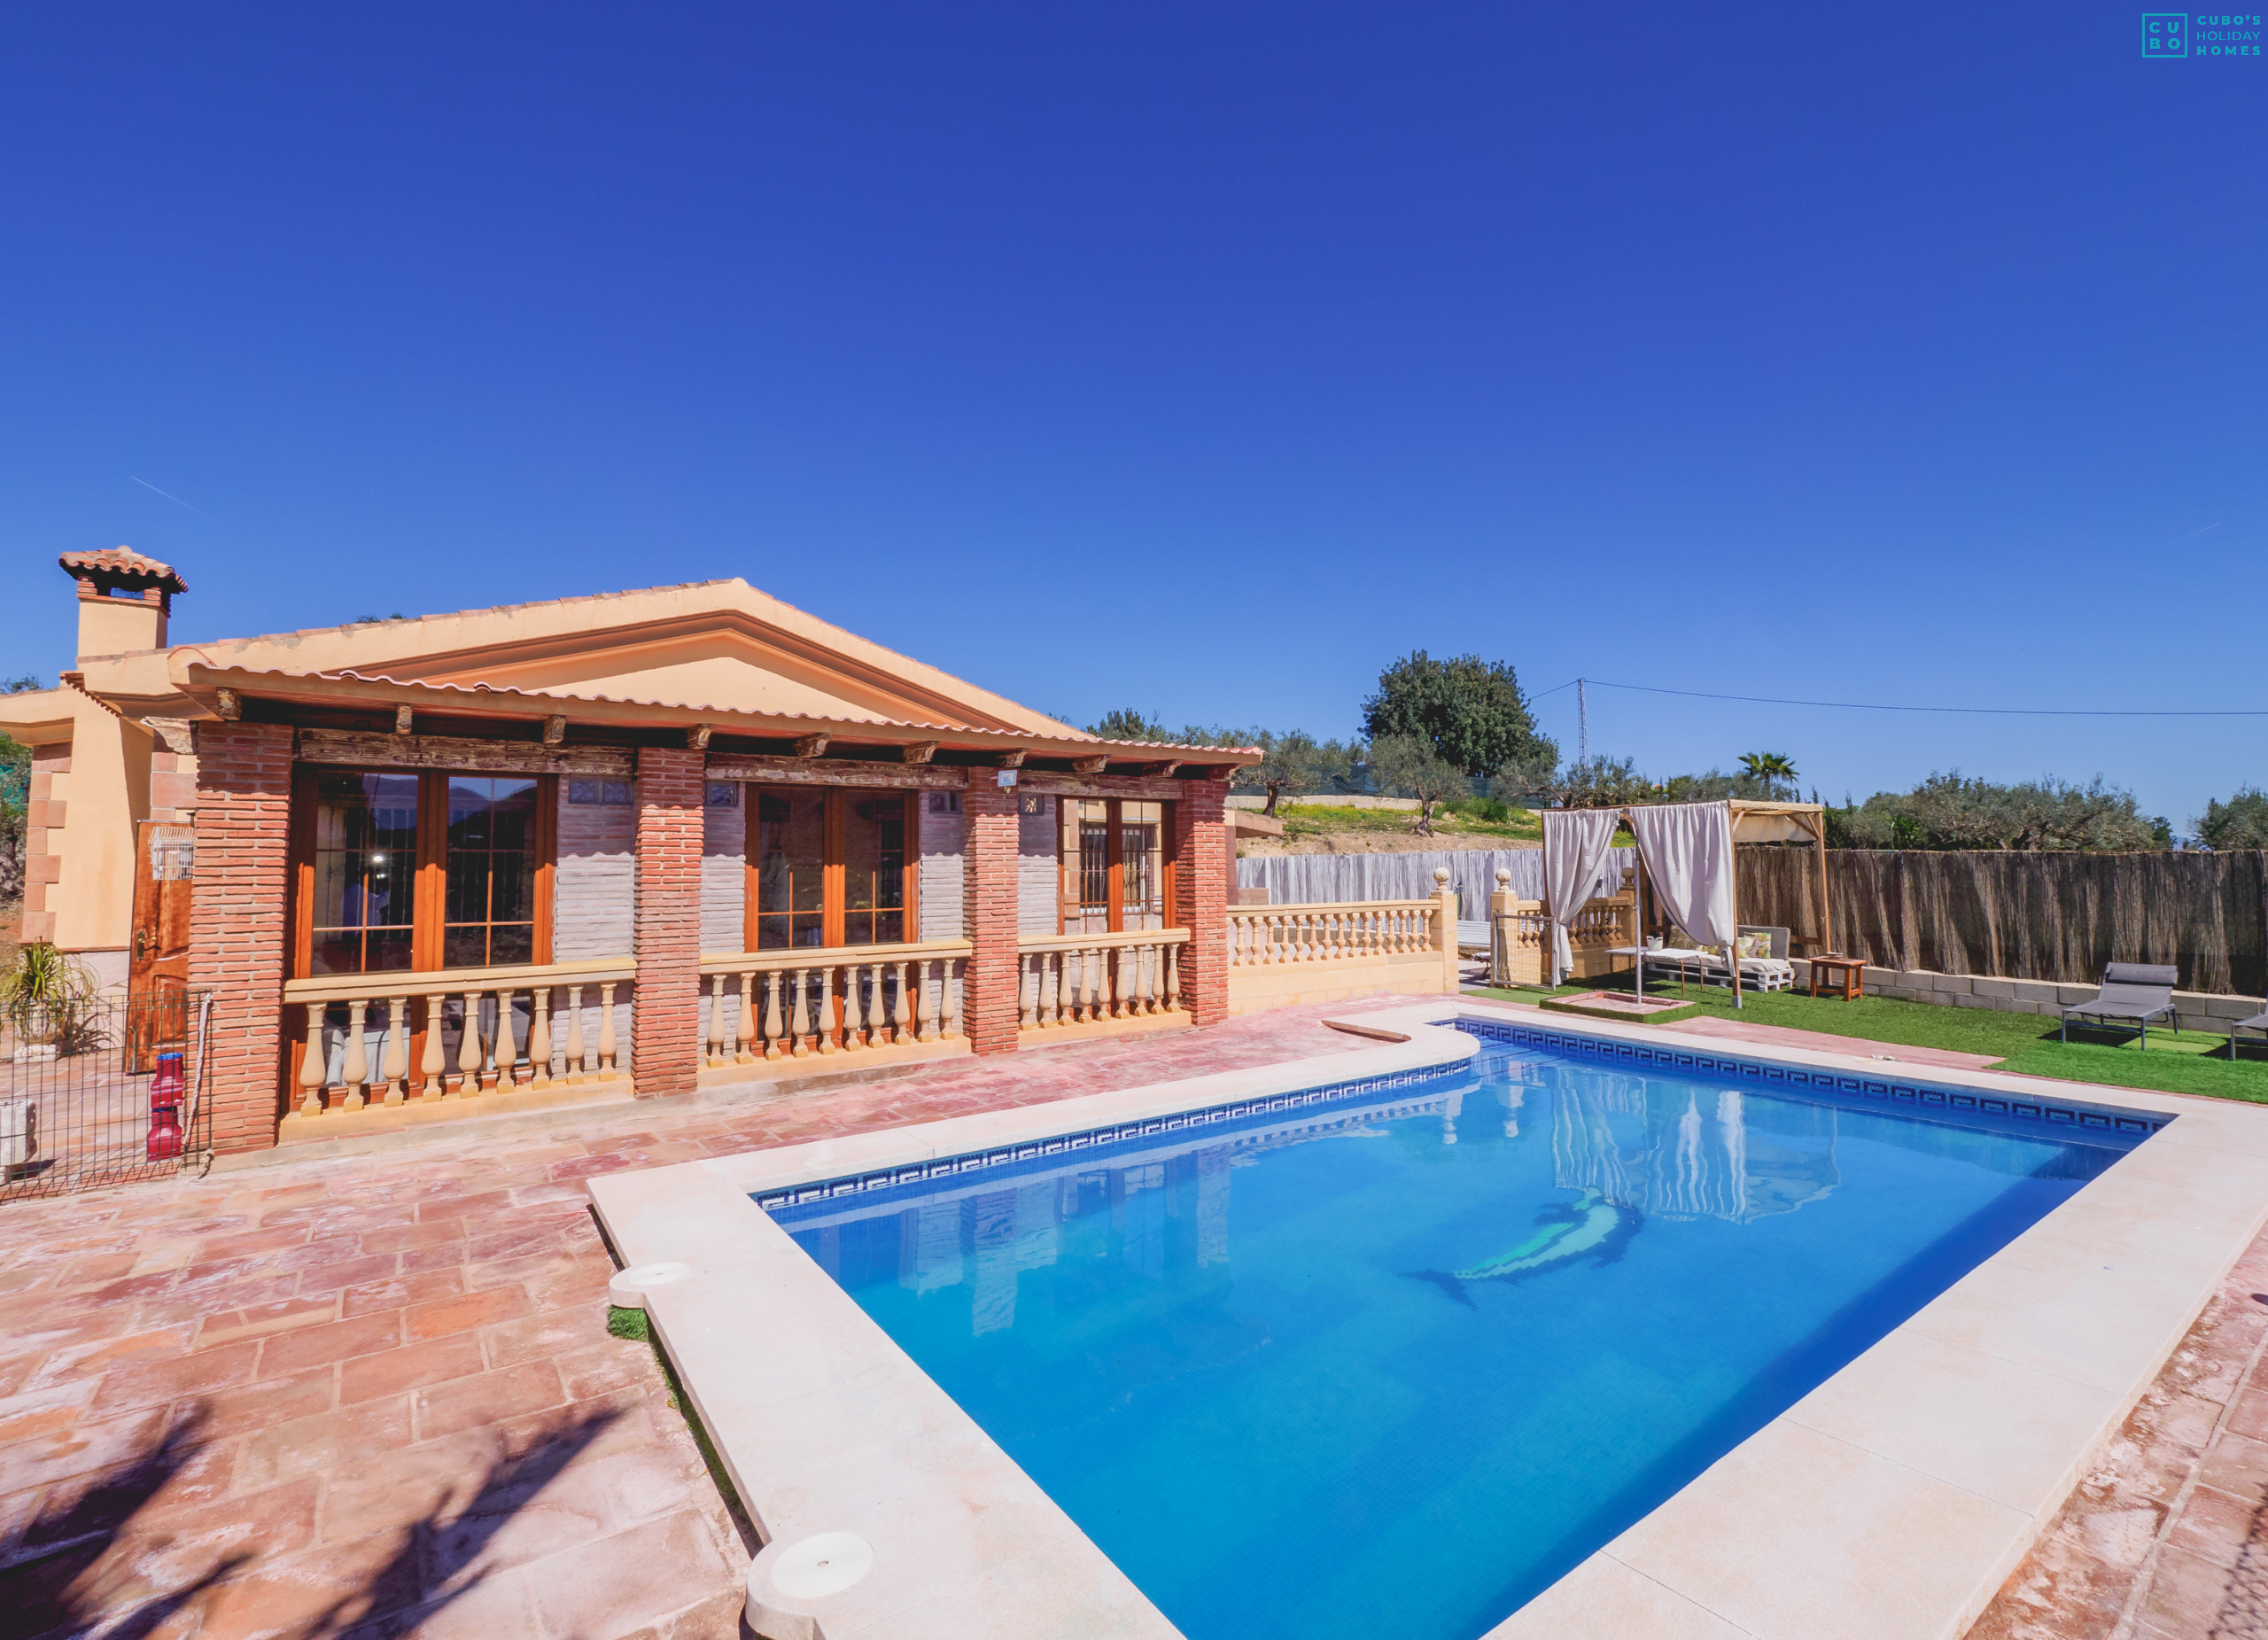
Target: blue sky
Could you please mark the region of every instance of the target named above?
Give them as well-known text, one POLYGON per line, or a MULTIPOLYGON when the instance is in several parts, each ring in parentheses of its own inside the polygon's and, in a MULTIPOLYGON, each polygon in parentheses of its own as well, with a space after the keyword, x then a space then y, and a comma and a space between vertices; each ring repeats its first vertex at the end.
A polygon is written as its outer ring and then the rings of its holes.
MULTIPOLYGON (((2268 530, 2267 58, 2143 62, 2134 6, 924 4, 13 8, 0 57, 0 580, 7 671, 67 665, 71 616, 56 552, 127 542, 183 568, 182 641, 727 575, 1080 722, 1122 703, 1184 720, 1349 731, 1380 666, 1412 647, 1510 659, 1537 693, 1577 676, 1727 693, 1958 705, 2265 709, 2260 572, 2268 530)), ((1780 749, 1829 797, 1906 785, 1932 770, 2117 780, 2178 824, 2241 781, 2268 780, 2268 720, 1893 717, 1595 691, 1590 744, 1662 774, 1780 749)), ((1573 690, 1541 704, 1572 750, 1573 690)))

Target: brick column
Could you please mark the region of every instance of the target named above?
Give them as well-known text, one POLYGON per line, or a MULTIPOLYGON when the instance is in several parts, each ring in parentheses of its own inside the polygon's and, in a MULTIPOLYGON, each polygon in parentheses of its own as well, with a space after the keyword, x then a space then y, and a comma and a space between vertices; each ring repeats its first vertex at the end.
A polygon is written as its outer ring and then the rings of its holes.
POLYGON ((214 1148, 222 1153, 273 1147, 284 1104, 281 988, 285 972, 289 879, 289 823, 293 733, 289 726, 211 721, 196 725, 197 781, 189 983, 213 991, 206 1052, 206 1097, 212 1101, 214 1148))
POLYGON ((1182 952, 1179 974, 1181 998, 1197 1027, 1224 1020, 1228 1013, 1227 957, 1227 912, 1232 851, 1225 816, 1226 781, 1186 781, 1184 796, 1174 804, 1174 838, 1178 905, 1176 921, 1191 931, 1182 952))
POLYGON ((965 797, 964 897, 969 937, 975 949, 967 964, 962 1009, 963 1027, 975 1053, 1013 1053, 1019 1044, 1018 863, 1020 822, 1016 791, 996 787, 990 770, 974 770, 965 797))
POLYGON ((639 1098, 687 1093, 696 1089, 701 1052, 699 1035, 700 881, 704 828, 704 753, 685 749, 645 747, 639 750, 633 951, 638 968, 633 1001, 631 1076, 639 1098))

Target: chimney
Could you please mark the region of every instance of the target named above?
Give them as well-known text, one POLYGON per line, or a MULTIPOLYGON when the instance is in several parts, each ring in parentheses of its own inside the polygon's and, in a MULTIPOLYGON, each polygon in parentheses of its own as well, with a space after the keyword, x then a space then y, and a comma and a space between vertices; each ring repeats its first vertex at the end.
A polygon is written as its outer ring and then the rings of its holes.
POLYGON ((122 547, 97 552, 62 554, 58 563, 76 581, 79 609, 77 656, 82 665, 88 657, 165 648, 172 595, 186 591, 185 582, 172 567, 122 547))

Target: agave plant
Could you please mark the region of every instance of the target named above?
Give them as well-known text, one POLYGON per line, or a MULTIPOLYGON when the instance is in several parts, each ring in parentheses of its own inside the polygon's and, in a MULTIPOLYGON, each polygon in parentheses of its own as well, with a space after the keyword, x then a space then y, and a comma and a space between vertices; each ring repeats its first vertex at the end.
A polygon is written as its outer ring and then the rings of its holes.
POLYGON ((52 1045, 58 1055, 75 1054, 100 1045, 105 1037, 99 1022, 100 981, 84 963, 47 942, 32 942, 20 946, 5 969, 0 969, 0 1014, 21 1041, 52 1045))

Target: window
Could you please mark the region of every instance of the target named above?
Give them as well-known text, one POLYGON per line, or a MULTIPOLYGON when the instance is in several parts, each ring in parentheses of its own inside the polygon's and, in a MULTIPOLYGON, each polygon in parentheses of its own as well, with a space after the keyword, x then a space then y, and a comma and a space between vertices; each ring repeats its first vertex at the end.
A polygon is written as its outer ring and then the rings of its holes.
POLYGON ((750 814, 757 838, 748 852, 754 862, 749 899, 754 929, 746 939, 747 950, 779 949, 825 945, 826 793, 804 791, 765 792, 755 794, 750 814))
POLYGON ((1065 798, 1059 804, 1060 880, 1059 928, 1063 933, 1097 933, 1161 929, 1169 925, 1169 874, 1165 854, 1167 804, 1153 800, 1065 798))
POLYGON ((751 787, 746 802, 750 833, 745 944, 747 950, 858 946, 902 943, 916 937, 913 874, 907 870, 911 800, 905 795, 852 790, 751 787))
POLYGON ((325 773, 315 781, 308 960, 301 968, 308 975, 401 970, 412 968, 416 876, 418 864, 420 778, 416 774, 325 773))
POLYGON ((538 782, 534 777, 478 777, 447 776, 447 847, 441 967, 454 968, 535 962, 536 807, 538 782))
POLYGON ((293 974, 299 976, 517 965, 550 961, 550 898, 558 791, 555 777, 302 768, 296 777, 292 820, 295 881, 293 974))

